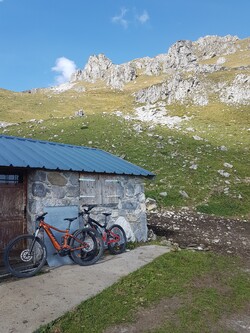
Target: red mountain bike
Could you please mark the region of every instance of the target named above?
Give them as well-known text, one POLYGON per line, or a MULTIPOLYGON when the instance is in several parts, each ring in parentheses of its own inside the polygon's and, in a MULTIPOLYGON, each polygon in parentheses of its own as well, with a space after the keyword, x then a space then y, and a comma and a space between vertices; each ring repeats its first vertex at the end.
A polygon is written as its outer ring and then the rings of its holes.
POLYGON ((85 213, 87 216, 86 226, 89 226, 94 229, 102 235, 103 243, 104 241, 104 246, 106 246, 111 254, 119 254, 125 251, 127 243, 127 240, 126 235, 124 230, 121 226, 117 224, 113 224, 112 226, 108 228, 107 226, 108 222, 107 221, 107 217, 111 215, 111 213, 102 213, 105 217, 105 222, 103 225, 98 222, 92 218, 90 216, 90 212, 94 207, 98 207, 95 205, 91 205, 87 206, 87 209, 85 207, 84 209, 85 205, 83 206, 83 212, 82 212, 78 214, 83 216, 85 213))

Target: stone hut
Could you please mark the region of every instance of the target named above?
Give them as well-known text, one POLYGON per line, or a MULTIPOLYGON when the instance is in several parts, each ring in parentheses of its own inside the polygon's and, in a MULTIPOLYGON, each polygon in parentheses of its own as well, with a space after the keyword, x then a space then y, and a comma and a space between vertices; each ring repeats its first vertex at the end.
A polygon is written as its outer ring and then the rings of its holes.
POLYGON ((144 187, 144 178, 153 178, 154 174, 111 154, 99 149, 15 137, 0 135, 0 252, 2 252, 8 241, 17 235, 35 231, 35 218, 39 214, 48 210, 54 224, 56 227, 58 217, 72 217, 72 212, 77 213, 83 205, 96 204, 98 209, 112 212, 111 219, 114 223, 118 217, 122 216, 128 221, 137 241, 147 241, 147 230, 144 187), (70 207, 75 209, 70 211, 70 207))

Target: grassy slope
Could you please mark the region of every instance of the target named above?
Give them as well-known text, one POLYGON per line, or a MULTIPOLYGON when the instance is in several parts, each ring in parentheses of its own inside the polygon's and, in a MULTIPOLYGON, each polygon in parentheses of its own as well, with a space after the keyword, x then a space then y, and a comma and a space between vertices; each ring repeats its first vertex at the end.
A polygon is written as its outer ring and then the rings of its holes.
MULTIPOLYGON (((250 217, 249 200, 250 196, 249 183, 249 132, 250 116, 247 106, 229 106, 221 103, 214 97, 210 96, 211 103, 207 106, 201 107, 194 106, 172 105, 168 107, 169 115, 185 115, 192 116, 191 120, 182 124, 182 130, 170 129, 163 126, 156 126, 152 129, 148 123, 142 123, 143 132, 138 133, 133 129, 134 121, 126 121, 121 117, 114 116, 113 112, 118 110, 130 115, 136 105, 131 94, 134 91, 163 81, 167 77, 163 75, 158 77, 140 76, 135 83, 128 84, 122 92, 108 89, 101 83, 96 84, 84 83, 85 93, 70 91, 59 94, 48 92, 39 92, 35 94, 21 93, 15 93, 0 89, 0 121, 19 123, 19 125, 0 130, 1 133, 74 144, 98 147, 118 155, 125 155, 126 159, 156 173, 157 177, 155 181, 146 184, 147 195, 156 198, 160 205, 167 207, 189 206, 204 212, 230 216, 245 217, 250 217), (85 117, 77 118, 73 117, 78 109, 84 109, 85 117), (217 170, 224 170, 231 174, 228 178, 221 176, 217 170), (45 119, 41 124, 26 122, 31 119, 45 119), (179 190, 187 191, 189 198, 185 199, 180 195, 179 190), (232 169, 224 167, 224 162, 233 165, 232 169), (197 141, 192 137, 197 135, 204 140, 197 141), (191 164, 197 164, 197 170, 190 169, 191 164), (220 146, 226 146, 227 151, 221 151, 220 146), (168 192, 166 197, 161 196, 160 192, 168 192)), ((206 75, 212 84, 224 80, 231 82, 234 73, 225 71, 206 75)))

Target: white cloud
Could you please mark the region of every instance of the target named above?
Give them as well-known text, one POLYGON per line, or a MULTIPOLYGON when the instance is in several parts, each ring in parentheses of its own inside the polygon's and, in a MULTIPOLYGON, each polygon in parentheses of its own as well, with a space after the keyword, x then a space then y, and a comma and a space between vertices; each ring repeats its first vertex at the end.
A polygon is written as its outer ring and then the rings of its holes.
POLYGON ((120 10, 120 14, 112 17, 112 22, 120 25, 125 29, 127 29, 129 25, 133 22, 140 22, 138 23, 142 25, 145 24, 150 18, 148 13, 145 9, 140 16, 138 13, 137 15, 136 11, 136 7, 135 9, 134 7, 132 11, 130 11, 130 19, 128 19, 128 15, 129 9, 125 8, 121 8, 120 10))
POLYGON ((129 23, 127 19, 125 19, 125 16, 128 11, 128 9, 124 8, 123 9, 122 7, 121 12, 119 15, 112 17, 112 22, 122 25, 125 30, 128 26, 128 22, 129 23))
POLYGON ((76 66, 74 62, 64 57, 61 57, 56 59, 56 64, 51 70, 60 74, 55 77, 55 80, 57 84, 61 84, 66 82, 70 80, 71 75, 76 71, 76 66))
POLYGON ((144 10, 142 14, 138 16, 138 14, 136 17, 138 21, 142 24, 146 23, 149 19, 149 16, 146 10, 144 10))

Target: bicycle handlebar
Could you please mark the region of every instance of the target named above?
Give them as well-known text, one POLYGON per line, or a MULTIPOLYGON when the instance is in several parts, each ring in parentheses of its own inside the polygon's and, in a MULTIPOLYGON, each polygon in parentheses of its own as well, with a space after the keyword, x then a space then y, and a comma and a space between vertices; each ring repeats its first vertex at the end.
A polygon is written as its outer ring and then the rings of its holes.
MULTIPOLYGON (((89 214, 89 212, 94 208, 98 206, 96 205, 87 205, 87 209, 84 208, 84 210, 85 214, 89 214)), ((86 205, 82 205, 82 207, 86 207, 86 205)))
POLYGON ((49 214, 47 213, 49 212, 46 212, 36 218, 36 221, 40 221, 44 219, 45 215, 49 214))

